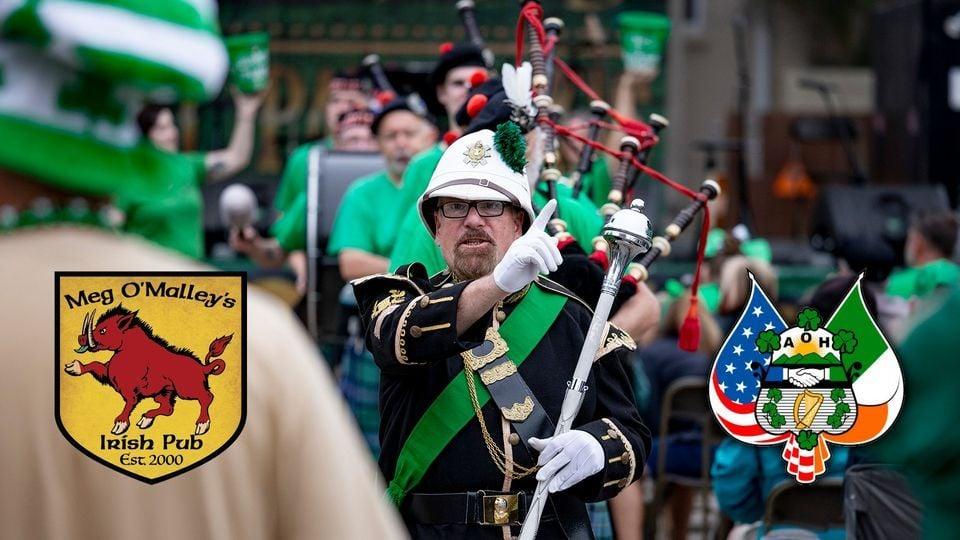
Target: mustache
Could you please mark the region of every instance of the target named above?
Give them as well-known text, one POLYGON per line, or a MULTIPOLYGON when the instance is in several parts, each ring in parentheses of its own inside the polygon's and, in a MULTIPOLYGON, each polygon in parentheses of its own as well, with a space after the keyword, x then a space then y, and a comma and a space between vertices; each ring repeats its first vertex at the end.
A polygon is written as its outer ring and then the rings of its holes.
POLYGON ((479 229, 468 229, 460 238, 457 243, 458 246, 467 242, 478 240, 487 242, 493 244, 493 239, 483 231, 479 229))

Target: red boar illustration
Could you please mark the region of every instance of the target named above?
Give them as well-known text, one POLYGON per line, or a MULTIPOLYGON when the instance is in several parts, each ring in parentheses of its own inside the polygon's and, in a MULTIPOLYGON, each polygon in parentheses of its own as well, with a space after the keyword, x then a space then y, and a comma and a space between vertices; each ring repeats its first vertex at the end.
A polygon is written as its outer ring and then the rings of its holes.
POLYGON ((75 360, 65 366, 65 371, 75 377, 89 372, 96 380, 115 389, 124 400, 124 407, 115 420, 111 433, 118 436, 129 428, 129 416, 140 401, 152 397, 159 406, 144 413, 136 425, 142 429, 150 428, 156 416, 167 416, 173 414, 176 398, 199 401, 200 413, 196 421, 195 435, 204 435, 210 428, 209 408, 214 396, 209 387, 208 376, 221 374, 227 365, 220 357, 234 335, 223 336, 213 341, 203 363, 188 349, 174 347, 153 332, 152 327, 137 317, 138 313, 119 306, 106 312, 94 322, 96 311, 87 315, 78 339, 80 347, 75 352, 80 353, 108 350, 114 353, 107 363, 93 362, 85 364, 75 360))

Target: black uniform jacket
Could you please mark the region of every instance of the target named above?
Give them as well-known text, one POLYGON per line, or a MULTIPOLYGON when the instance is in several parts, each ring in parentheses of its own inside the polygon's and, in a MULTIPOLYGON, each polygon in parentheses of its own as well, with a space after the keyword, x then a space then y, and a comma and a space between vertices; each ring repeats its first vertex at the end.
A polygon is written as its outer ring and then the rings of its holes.
MULTIPOLYGON (((400 450, 418 420, 448 383, 465 368, 460 353, 479 346, 500 309, 507 318, 527 290, 511 296, 458 337, 455 319, 460 298, 469 282, 454 283, 446 271, 429 278, 420 263, 399 268, 397 273, 366 277, 353 283, 365 330, 367 345, 381 370, 380 397, 381 471, 388 482, 392 477, 400 450)), ((606 500, 640 477, 651 439, 637 412, 626 355, 635 347, 629 335, 608 323, 602 344, 587 382, 589 388, 573 427, 595 436, 606 453, 605 468, 567 491, 582 501, 606 500)), ((554 323, 517 370, 555 425, 558 419, 568 380, 570 381, 592 317, 592 310, 564 287, 542 277, 529 286, 568 298, 554 323)), ((505 479, 489 456, 478 421, 473 417, 434 461, 414 493, 453 493, 485 490, 500 491, 505 479)), ((504 441, 499 408, 491 399, 482 409, 489 434, 503 448, 504 441)), ((521 466, 535 465, 537 457, 513 436, 512 457, 521 466)), ((511 491, 534 491, 537 482, 532 475, 512 482, 511 491)))

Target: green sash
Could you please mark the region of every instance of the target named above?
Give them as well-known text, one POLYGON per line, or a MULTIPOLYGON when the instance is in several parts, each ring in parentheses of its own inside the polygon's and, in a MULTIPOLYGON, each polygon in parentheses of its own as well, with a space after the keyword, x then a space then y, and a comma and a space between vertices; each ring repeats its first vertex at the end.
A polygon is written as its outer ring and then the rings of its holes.
MULTIPOLYGON (((475 415, 466 385, 465 375, 462 371, 447 386, 429 407, 414 427, 401 449, 396 465, 394 475, 387 488, 387 496, 399 507, 405 497, 420 481, 430 466, 452 439, 475 415)), ((523 362, 544 336, 559 314, 566 301, 564 296, 547 292, 536 286, 532 286, 521 302, 511 313, 500 327, 499 332, 509 346, 509 358, 518 366, 523 362)), ((481 385, 477 385, 477 397, 481 408, 491 399, 488 391, 481 385)))

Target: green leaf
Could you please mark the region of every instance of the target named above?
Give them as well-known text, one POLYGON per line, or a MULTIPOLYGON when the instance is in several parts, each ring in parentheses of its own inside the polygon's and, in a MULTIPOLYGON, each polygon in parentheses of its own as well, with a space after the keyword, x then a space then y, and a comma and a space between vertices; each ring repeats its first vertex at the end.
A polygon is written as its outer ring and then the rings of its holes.
POLYGON ((844 399, 845 395, 845 390, 841 388, 834 388, 831 392, 831 400, 835 402, 839 402, 844 399))
POLYGON ((765 330, 760 333, 755 341, 755 343, 758 348, 759 352, 766 354, 774 351, 780 348, 780 339, 778 334, 771 330, 765 330))
POLYGON ((821 318, 819 313, 816 309, 807 307, 802 310, 798 315, 798 325, 808 331, 816 331, 820 326, 821 322, 821 318))
POLYGON ((837 429, 843 424, 843 417, 839 414, 835 413, 827 417, 827 422, 832 428, 837 429))
POLYGON ((835 411, 839 414, 844 415, 848 413, 850 413, 850 407, 847 403, 843 402, 841 402, 837 404, 835 411))
POLYGON ((784 416, 778 413, 774 415, 770 415, 768 419, 771 427, 775 428, 779 428, 784 425, 785 421, 784 416))
POLYGON ((775 402, 769 401, 762 407, 762 412, 769 415, 777 413, 777 407, 775 402))
POLYGON ((813 450, 817 446, 818 440, 818 434, 809 430, 801 430, 797 436, 798 446, 804 450, 813 450))
POLYGON ((782 391, 778 388, 773 388, 768 391, 767 397, 776 404, 782 399, 782 391))
POLYGON ((858 343, 854 332, 846 330, 840 330, 833 336, 833 347, 845 353, 850 353, 854 352, 858 343))

